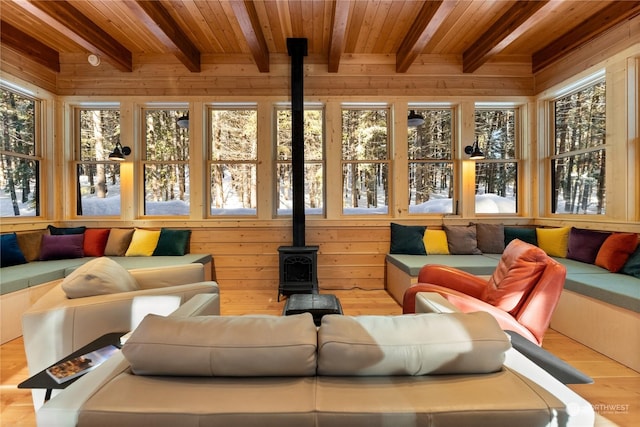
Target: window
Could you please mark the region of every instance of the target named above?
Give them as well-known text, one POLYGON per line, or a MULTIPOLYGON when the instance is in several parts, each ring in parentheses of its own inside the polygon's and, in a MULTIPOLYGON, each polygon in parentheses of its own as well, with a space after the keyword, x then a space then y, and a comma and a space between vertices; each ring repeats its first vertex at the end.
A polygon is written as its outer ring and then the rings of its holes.
POLYGON ((605 214, 605 206, 605 81, 600 81, 583 89, 559 98, 553 102, 554 112, 554 137, 553 154, 551 158, 552 188, 552 213, 563 214, 605 214))
MULTIPOLYGON (((304 194, 305 214, 324 214, 324 125, 323 108, 314 106, 304 106, 304 194)), ((276 195, 279 199, 276 203, 277 215, 291 215, 293 209, 292 162, 292 133, 291 124, 292 120, 291 109, 279 109, 277 110, 276 183, 276 195)))
POLYGON ((32 217, 40 215, 40 170, 41 160, 39 156, 40 147, 37 138, 38 102, 31 98, 3 87, 0 91, 1 100, 0 117, 0 135, 1 140, 0 151, 0 209, 2 217, 32 217))
POLYGON ((144 175, 144 215, 189 216, 189 145, 188 128, 180 127, 177 123, 177 119, 189 113, 183 110, 148 109, 144 111, 145 124, 144 129, 144 157, 143 161, 144 175))
POLYGON ((410 127, 408 131, 409 187, 409 213, 452 213, 453 187, 453 173, 452 150, 453 136, 452 109, 434 109, 412 110, 424 118, 424 124, 416 127, 410 127))
POLYGON ((343 213, 348 215, 359 214, 387 214, 389 202, 389 108, 366 108, 350 107, 342 109, 342 185, 343 213))
POLYGON ((210 127, 210 160, 209 164, 210 178, 210 215, 256 215, 257 211, 257 112, 255 107, 250 109, 241 108, 235 109, 211 109, 209 113, 210 127))
POLYGON ((120 111, 113 109, 79 109, 75 111, 77 159, 76 166, 76 213, 80 216, 91 216, 120 215, 120 163, 109 160, 108 156, 120 139, 120 111))
POLYGON ((480 149, 485 153, 485 159, 476 161, 476 183, 475 212, 480 214, 491 213, 501 214, 517 212, 518 165, 517 156, 517 110, 513 108, 483 108, 476 106, 475 117, 475 133, 480 149))

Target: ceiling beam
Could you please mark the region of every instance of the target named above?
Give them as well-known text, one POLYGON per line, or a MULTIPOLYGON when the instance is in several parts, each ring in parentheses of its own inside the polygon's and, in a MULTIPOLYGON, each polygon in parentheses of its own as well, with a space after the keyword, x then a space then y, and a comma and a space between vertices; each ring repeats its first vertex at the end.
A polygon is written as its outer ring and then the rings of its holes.
POLYGON ((402 42, 396 55, 396 72, 401 73, 405 73, 415 60, 424 50, 426 46, 451 11, 455 6, 457 2, 453 1, 434 0, 425 2, 402 42))
POLYGON ((345 41, 351 1, 349 0, 336 0, 334 4, 331 37, 330 35, 330 41, 328 63, 328 70, 330 73, 334 73, 338 72, 341 56, 344 50, 345 41))
POLYGON ((60 72, 60 67, 59 52, 41 42, 4 21, 0 21, 0 37, 4 45, 25 55, 32 60, 56 72, 60 72))
POLYGON ((201 54, 199 50, 191 41, 179 25, 173 18, 160 1, 154 1, 136 0, 135 2, 127 1, 127 5, 138 19, 153 33, 155 37, 163 43, 187 68, 191 72, 201 72, 201 54))
POLYGON ((532 69, 533 73, 537 72, 563 57, 571 51, 576 49, 595 38, 606 31, 626 20, 640 14, 640 1, 615 1, 576 27, 571 29, 558 38, 539 50, 533 53, 532 58, 532 69))
POLYGON ((463 73, 471 73, 475 71, 492 57, 498 53, 520 34, 528 29, 527 21, 540 9, 547 4, 550 0, 521 0, 516 2, 470 47, 463 54, 463 73))
POLYGON ((122 71, 131 72, 133 68, 132 61, 132 53, 69 3, 64 1, 13 0, 15 3, 53 28, 92 53, 98 54, 122 71))
POLYGON ((242 1, 231 1, 231 5, 246 40, 255 62, 260 72, 269 72, 269 53, 267 43, 261 28, 256 9, 252 1, 248 0, 242 1))

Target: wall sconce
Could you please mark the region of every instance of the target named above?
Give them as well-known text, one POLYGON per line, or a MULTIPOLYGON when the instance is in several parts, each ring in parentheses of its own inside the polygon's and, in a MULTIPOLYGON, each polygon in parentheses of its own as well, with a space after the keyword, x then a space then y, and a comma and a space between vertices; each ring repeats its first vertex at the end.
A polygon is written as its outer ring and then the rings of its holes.
POLYGON ((189 114, 185 114, 187 115, 182 116, 177 119, 177 125, 182 128, 188 128, 189 126, 189 114))
POLYGON ((425 123, 424 117, 423 116, 416 113, 415 110, 411 110, 409 115, 408 116, 408 127, 416 127, 421 125, 425 123))
POLYGON ((478 140, 476 139, 473 144, 473 145, 466 146, 464 150, 466 154, 468 154, 470 159, 473 160, 480 160, 485 158, 485 156, 483 152, 479 149, 478 140))
POLYGON ((118 161, 123 161, 125 160, 125 156, 127 156, 131 154, 131 148, 127 146, 123 147, 120 143, 121 142, 116 142, 116 144, 114 150, 108 156, 109 160, 118 161))

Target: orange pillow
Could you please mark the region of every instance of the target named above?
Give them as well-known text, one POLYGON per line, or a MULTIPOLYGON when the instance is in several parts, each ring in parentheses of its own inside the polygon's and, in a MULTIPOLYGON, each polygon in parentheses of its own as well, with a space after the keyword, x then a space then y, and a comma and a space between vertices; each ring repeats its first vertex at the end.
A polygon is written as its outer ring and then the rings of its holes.
POLYGON ((85 235, 84 242, 84 256, 91 257, 100 257, 104 256, 105 250, 106 245, 109 237, 110 229, 98 229, 86 228, 84 235, 85 235))
POLYGON ((630 256, 635 250, 638 244, 638 236, 634 233, 613 233, 604 241, 597 254, 595 264, 612 272, 618 272, 624 265, 630 256))

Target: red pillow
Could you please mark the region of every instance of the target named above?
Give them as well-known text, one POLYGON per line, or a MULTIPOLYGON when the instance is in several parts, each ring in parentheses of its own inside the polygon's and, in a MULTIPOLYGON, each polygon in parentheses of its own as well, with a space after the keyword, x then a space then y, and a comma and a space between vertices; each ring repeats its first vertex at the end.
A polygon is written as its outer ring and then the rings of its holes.
POLYGON ((91 257, 100 257, 104 256, 106 246, 110 231, 110 229, 93 229, 89 228, 85 230, 84 236, 84 256, 91 257))
POLYGON ((634 233, 614 233, 605 240, 600 249, 595 260, 595 264, 612 272, 618 272, 624 265, 630 256, 635 250, 638 244, 638 236, 634 233))

